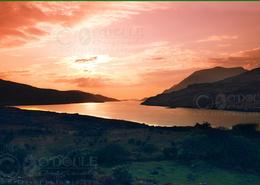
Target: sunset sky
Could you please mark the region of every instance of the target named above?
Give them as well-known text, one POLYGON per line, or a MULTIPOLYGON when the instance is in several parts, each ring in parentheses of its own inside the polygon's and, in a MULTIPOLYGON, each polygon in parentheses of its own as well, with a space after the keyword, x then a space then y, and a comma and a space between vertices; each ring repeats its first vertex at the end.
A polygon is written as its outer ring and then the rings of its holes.
POLYGON ((249 69, 260 67, 260 3, 228 2, 219 3, 211 2, 128 2, 72 2, 68 3, 60 2, 12 2, 6 3, 0 2, 0 55, 1 59, 0 66, 0 78, 46 88, 53 88, 62 90, 77 89, 92 93, 96 93, 120 99, 141 98, 157 94, 178 82, 195 70, 217 66, 223 66, 227 67, 240 66, 249 69))

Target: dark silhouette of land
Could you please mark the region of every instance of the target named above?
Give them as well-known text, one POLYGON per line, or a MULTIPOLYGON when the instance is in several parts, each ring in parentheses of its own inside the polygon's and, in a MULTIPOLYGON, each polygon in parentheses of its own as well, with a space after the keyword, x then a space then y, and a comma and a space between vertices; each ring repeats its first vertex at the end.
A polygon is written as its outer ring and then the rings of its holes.
POLYGON ((163 93, 168 93, 186 88, 190 85, 194 84, 209 83, 215 82, 241 74, 248 71, 241 67, 228 68, 220 67, 215 67, 213 68, 200 70, 193 73, 179 83, 164 91, 163 93))
POLYGON ((214 109, 228 110, 247 111, 260 111, 260 68, 258 68, 248 71, 239 75, 215 82, 209 83, 194 84, 190 85, 186 88, 168 93, 164 93, 147 99, 142 103, 143 105, 164 106, 175 108, 178 107, 199 108, 214 109))
POLYGON ((94 102, 98 102, 117 101, 116 99, 107 97, 100 95, 88 93, 76 90, 65 91, 61 91, 52 89, 48 89, 38 88, 24 84, 17 83, 9 81, 1 80, 0 78, 0 105, 37 105, 56 104, 77 103, 94 102))
POLYGON ((155 185, 176 184, 218 184, 220 177, 223 184, 234 184, 238 181, 246 185, 258 185, 260 181, 260 135, 255 124, 239 124, 230 129, 212 128, 209 123, 198 123, 194 126, 180 127, 155 127, 127 121, 100 118, 75 114, 66 114, 38 111, 31 111, 15 108, 1 107, 0 112, 0 146, 12 146, 10 150, 4 149, 4 153, 0 150, 0 179, 3 184, 15 182, 19 185, 25 182, 37 185, 36 180, 50 184, 54 184, 57 173, 62 175, 62 183, 78 183, 83 180, 91 180, 92 184, 107 185, 144 185, 151 184, 155 185), (98 169, 93 171, 68 161, 73 161, 79 157, 84 159, 95 156, 98 169), (66 163, 58 163, 59 159, 66 159, 66 163))

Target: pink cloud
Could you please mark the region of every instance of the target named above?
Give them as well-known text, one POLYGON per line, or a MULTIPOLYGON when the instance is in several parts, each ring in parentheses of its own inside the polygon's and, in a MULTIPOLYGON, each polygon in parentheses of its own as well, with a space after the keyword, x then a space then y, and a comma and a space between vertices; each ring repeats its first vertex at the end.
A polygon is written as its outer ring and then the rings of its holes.
POLYGON ((256 48, 249 50, 241 51, 237 53, 231 54, 229 56, 225 57, 213 58, 209 59, 209 63, 220 66, 226 66, 230 67, 237 66, 241 66, 245 68, 250 69, 260 67, 260 48, 256 48))
POLYGON ((88 77, 80 77, 78 78, 64 78, 56 79, 55 82, 62 83, 70 84, 75 85, 80 88, 87 88, 98 87, 102 87, 107 86, 107 84, 109 81, 109 79, 100 78, 88 77))
POLYGON ((4 79, 14 76, 27 76, 31 75, 30 71, 28 70, 14 70, 12 71, 0 72, 0 78, 4 79))
POLYGON ((0 12, 1 22, 0 20, 1 28, 0 34, 1 40, 0 47, 8 47, 19 46, 29 41, 38 39, 39 36, 47 35, 48 32, 39 27, 39 23, 57 24, 65 26, 71 26, 79 22, 86 17, 98 11, 100 11, 107 6, 103 3, 64 3, 46 2, 42 3, 36 2, 5 2, 1 4, 0 8, 0 12))
POLYGON ((157 7, 157 4, 143 3, 132 3, 122 2, 118 3, 110 2, 39 2, 2 2, 0 8, 0 22, 1 26, 0 35, 1 39, 0 48, 9 47, 18 46, 30 41, 39 39, 40 36, 48 35, 49 32, 40 26, 42 23, 54 26, 72 27, 83 21, 93 25, 98 25, 100 24, 104 26, 121 18, 129 18, 129 16, 135 15, 142 11, 150 11, 164 6, 157 7), (19 43, 15 41, 19 39, 19 43))
POLYGON ((197 41, 198 43, 207 42, 216 42, 229 40, 233 40, 238 39, 238 36, 221 35, 220 35, 213 35, 208 37, 204 39, 202 39, 197 41))

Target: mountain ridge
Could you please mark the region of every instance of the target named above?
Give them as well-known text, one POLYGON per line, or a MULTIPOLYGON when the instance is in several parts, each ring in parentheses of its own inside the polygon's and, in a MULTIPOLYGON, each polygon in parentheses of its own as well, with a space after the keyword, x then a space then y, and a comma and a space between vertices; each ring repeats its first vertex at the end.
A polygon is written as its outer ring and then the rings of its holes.
POLYGON ((38 105, 55 104, 78 103, 95 102, 118 101, 117 99, 107 97, 102 95, 89 93, 77 90, 70 90, 64 91, 46 88, 40 88, 25 84, 21 83, 14 82, 6 80, 0 79, 0 105, 4 106, 17 105, 38 105))
POLYGON ((163 93, 147 99, 147 100, 141 103, 144 105, 164 106, 174 108, 179 107, 197 108, 214 109, 231 110, 244 111, 260 111, 260 68, 256 68, 236 76, 215 82, 211 83, 194 84, 190 85, 186 88, 178 91, 174 91, 170 93, 163 93))
POLYGON ((227 78, 241 74, 247 71, 242 67, 236 67, 228 68, 217 66, 213 68, 204 69, 193 72, 193 73, 177 84, 166 90, 162 92, 165 93, 169 93, 171 92, 180 90, 185 88, 192 84, 199 83, 206 83, 219 81, 227 78))

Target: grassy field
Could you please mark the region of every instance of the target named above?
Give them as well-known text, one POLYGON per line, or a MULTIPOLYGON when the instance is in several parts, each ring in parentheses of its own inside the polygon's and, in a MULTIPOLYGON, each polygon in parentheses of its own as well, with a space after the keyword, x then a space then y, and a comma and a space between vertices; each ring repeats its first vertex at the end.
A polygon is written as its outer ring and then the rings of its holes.
POLYGON ((53 176, 58 172, 62 174, 62 179, 69 182, 79 179, 78 175, 88 170, 74 164, 52 163, 56 160, 72 161, 90 157, 96 158, 97 169, 86 177, 99 185, 163 185, 167 184, 178 185, 256 185, 260 184, 260 133, 256 130, 255 125, 239 125, 231 130, 211 128, 208 123, 197 125, 193 127, 174 127, 170 128, 156 127, 151 127, 137 123, 84 116, 37 111, 27 111, 11 108, 0 108, 0 142, 1 146, 9 147, 13 149, 0 151, 0 179, 29 179, 29 183, 34 180, 43 179, 53 183, 53 176), (22 168, 13 177, 2 172, 12 172, 11 164, 3 164, 5 158, 1 158, 6 153, 14 158, 22 168), (49 165, 43 166, 38 164, 43 160, 49 165))
POLYGON ((130 171, 136 179, 151 179, 157 182, 162 183, 170 183, 178 185, 191 185, 198 184, 219 185, 221 184, 226 185, 258 185, 260 181, 260 177, 256 175, 252 175, 230 170, 225 170, 221 169, 201 163, 195 168, 192 168, 188 166, 178 164, 178 163, 170 161, 159 161, 161 162, 134 163, 129 166, 130 171))

